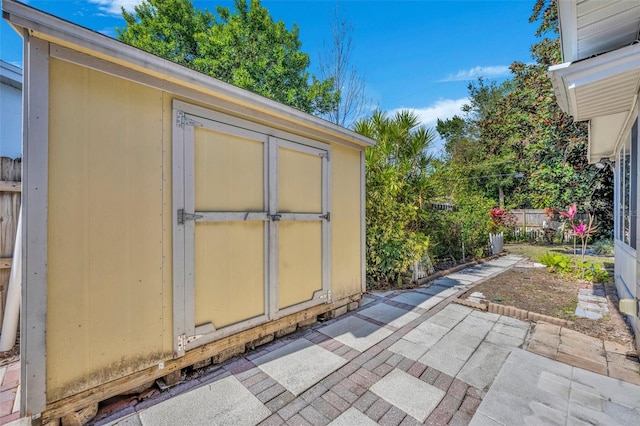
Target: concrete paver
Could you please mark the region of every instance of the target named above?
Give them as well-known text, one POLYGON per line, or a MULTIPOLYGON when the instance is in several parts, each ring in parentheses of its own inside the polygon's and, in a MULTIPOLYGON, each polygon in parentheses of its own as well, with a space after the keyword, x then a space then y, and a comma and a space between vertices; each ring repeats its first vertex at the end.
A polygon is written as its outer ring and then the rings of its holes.
POLYGON ((522 351, 514 350, 495 379, 494 384, 482 401, 470 425, 494 424, 487 422, 486 418, 504 425, 511 424, 523 424, 527 422, 533 424, 549 424, 565 424, 568 405, 568 400, 559 397, 557 393, 548 392, 546 382, 550 380, 560 381, 555 377, 571 379, 571 367, 522 351), (545 372, 545 383, 543 387, 539 387, 540 375, 545 372))
POLYGON ((481 404, 471 424, 476 425, 490 424, 494 421, 504 424, 637 424, 640 419, 640 387, 555 361, 526 351, 515 349, 510 355, 481 404))
POLYGON ((397 328, 401 328, 409 323, 419 317, 419 314, 412 312, 408 312, 400 308, 385 304, 378 304, 359 311, 359 314, 366 316, 381 322, 387 323, 387 324, 397 328))
POLYGON ((461 284, 467 284, 476 282, 482 280, 484 277, 477 273, 465 273, 463 269, 463 271, 456 273, 450 274, 445 278, 458 281, 461 284))
POLYGON ((424 422, 429 415, 437 406, 446 394, 445 392, 414 377, 398 369, 394 369, 382 379, 376 383, 371 387, 371 391, 421 422, 424 422), (408 388, 412 391, 407 392, 408 388))
MULTIPOLYGON (((493 329, 487 335, 485 340, 490 343, 491 343, 508 348, 519 347, 525 342, 525 336, 518 337, 496 331, 497 330, 493 329)), ((520 330, 519 328, 515 330, 520 330)))
MULTIPOLYGON (((364 296, 361 308, 342 317, 286 337, 220 366, 214 366, 193 385, 182 387, 191 390, 170 398, 164 393, 122 413, 119 419, 105 419, 94 422, 95 426, 111 425, 134 426, 153 424, 198 425, 202 424, 321 425, 410 425, 423 423, 432 425, 583 424, 590 422, 629 424, 640 424, 640 393, 634 385, 573 367, 519 349, 531 337, 529 348, 542 348, 556 356, 577 347, 596 354, 602 346, 559 328, 539 323, 532 337, 529 323, 451 303, 453 295, 517 263, 521 258, 513 255, 504 257, 472 267, 410 291, 392 291, 364 296)), ((605 345, 602 349, 610 374, 622 374, 630 368, 623 349, 605 345)))
POLYGON ((419 361, 442 372, 451 376, 455 377, 467 361, 458 357, 453 357, 450 353, 433 349, 428 351, 425 355, 421 357, 419 361))
POLYGON ((416 361, 420 359, 426 352, 428 350, 425 346, 414 343, 412 341, 404 339, 400 339, 388 348, 389 350, 402 356, 416 361))
POLYGON ((377 423, 361 412, 354 408, 350 408, 347 410, 329 424, 329 425, 334 426, 352 426, 356 425, 369 426, 369 425, 373 426, 377 425, 377 423))
POLYGON ((577 367, 635 384, 640 386, 640 363, 625 357, 630 348, 615 343, 603 341, 566 328, 541 322, 537 323, 527 348, 531 352, 577 367))
POLYGON ((329 325, 319 328, 318 331, 344 344, 362 352, 379 342, 393 333, 391 330, 384 328, 372 323, 353 316, 340 319, 329 325))
POLYGON ((413 306, 419 307, 424 309, 428 309, 438 304, 443 300, 443 296, 437 295, 439 296, 433 296, 419 292, 406 292, 392 298, 391 299, 392 301, 402 303, 413 306))
POLYGON ((449 330, 449 328, 433 323, 430 321, 426 321, 416 327, 403 336, 403 339, 417 344, 422 346, 428 350, 440 340, 449 330))
POLYGON ((576 316, 594 319, 598 319, 605 315, 609 314, 608 302, 605 296, 605 291, 591 288, 583 288, 579 289, 578 298, 578 303, 575 312, 576 316))
POLYGON ((190 391, 172 398, 139 413, 142 425, 165 426, 174 426, 180 424, 257 424, 271 415, 271 411, 267 408, 256 398, 234 377, 228 377, 216 382, 190 391))
POLYGON ((345 359, 305 339, 299 339, 254 360, 254 362, 258 367, 283 386, 294 395, 299 395, 342 366, 347 363, 345 359))
POLYGON ((485 341, 480 344, 480 345, 460 371, 457 378, 470 385, 482 390, 488 390, 492 383, 511 351, 511 348, 507 348, 485 341))
POLYGON ((436 296, 443 291, 448 289, 450 288, 446 286, 442 286, 438 285, 435 281, 422 286, 415 288, 414 291, 415 291, 429 295, 434 296, 436 296))

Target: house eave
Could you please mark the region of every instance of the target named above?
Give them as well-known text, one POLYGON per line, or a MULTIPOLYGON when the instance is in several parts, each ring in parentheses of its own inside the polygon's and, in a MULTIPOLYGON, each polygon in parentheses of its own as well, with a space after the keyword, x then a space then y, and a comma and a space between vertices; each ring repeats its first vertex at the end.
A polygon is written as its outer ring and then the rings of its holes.
POLYGON ((630 114, 635 110, 640 83, 640 44, 635 44, 591 58, 571 63, 566 63, 550 67, 548 72, 557 98, 557 102, 562 110, 572 116, 577 121, 590 120, 589 162, 597 162, 602 158, 611 157, 628 127, 630 114))

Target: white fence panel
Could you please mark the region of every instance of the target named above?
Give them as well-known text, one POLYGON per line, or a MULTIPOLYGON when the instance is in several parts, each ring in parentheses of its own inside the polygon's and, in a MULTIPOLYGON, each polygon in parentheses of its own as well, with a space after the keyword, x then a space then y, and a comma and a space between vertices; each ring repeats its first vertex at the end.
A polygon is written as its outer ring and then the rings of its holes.
POLYGON ((503 251, 503 247, 504 239, 503 232, 501 232, 497 234, 489 234, 490 243, 491 249, 491 253, 494 255, 501 253, 503 251))

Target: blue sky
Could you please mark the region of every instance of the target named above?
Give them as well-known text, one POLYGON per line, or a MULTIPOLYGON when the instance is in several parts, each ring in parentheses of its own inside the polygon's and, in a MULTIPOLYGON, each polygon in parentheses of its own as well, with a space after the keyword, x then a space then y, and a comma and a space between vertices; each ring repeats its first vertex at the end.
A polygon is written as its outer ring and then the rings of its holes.
MULTIPOLYGON (((527 23, 535 0, 515 0, 501 1, 479 0, 472 1, 452 0, 379 1, 369 0, 340 0, 341 15, 353 23, 354 52, 352 62, 366 81, 368 95, 378 107, 385 111, 392 112, 398 109, 412 109, 422 118, 424 125, 433 126, 437 118, 451 117, 466 102, 467 84, 481 75, 488 79, 502 79, 508 76, 508 66, 514 61, 531 62, 529 47, 536 41, 535 35, 536 25, 527 23)), ((262 4, 269 10, 274 20, 283 20, 289 29, 295 22, 299 27, 302 50, 311 55, 311 71, 313 72, 325 39, 329 41, 331 20, 336 4, 336 0, 263 0, 262 4)), ((128 9, 142 0, 29 0, 31 6, 115 38, 115 28, 125 26, 119 11, 121 5, 128 9)), ((21 39, 3 20, 0 36, 0 59, 21 65, 21 39)), ((202 1, 195 0, 195 7, 213 10, 216 5, 232 7, 233 1, 208 0, 202 1)))

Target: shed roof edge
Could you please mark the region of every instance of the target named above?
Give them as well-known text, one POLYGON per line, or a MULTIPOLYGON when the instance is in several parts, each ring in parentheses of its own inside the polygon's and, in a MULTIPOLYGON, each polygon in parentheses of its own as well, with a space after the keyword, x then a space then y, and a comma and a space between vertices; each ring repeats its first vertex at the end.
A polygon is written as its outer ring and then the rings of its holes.
POLYGON ((207 89, 212 90, 247 107, 262 111, 272 111, 303 127, 313 127, 342 140, 362 146, 374 146, 377 142, 353 131, 259 95, 149 53, 102 34, 54 16, 14 0, 3 0, 2 7, 4 19, 17 26, 62 39, 72 44, 125 60, 137 66, 146 68, 153 67, 161 69, 178 78, 197 82, 207 89))

